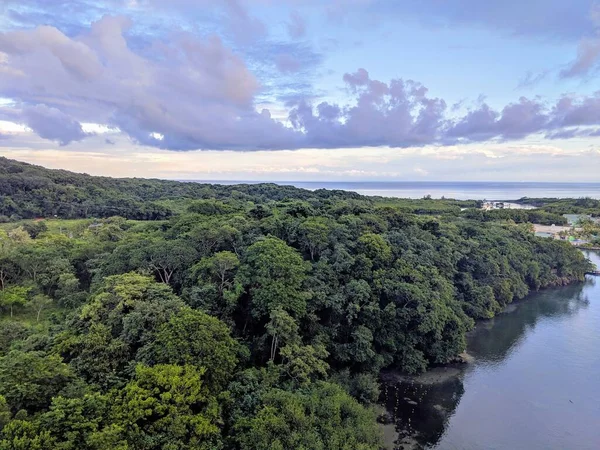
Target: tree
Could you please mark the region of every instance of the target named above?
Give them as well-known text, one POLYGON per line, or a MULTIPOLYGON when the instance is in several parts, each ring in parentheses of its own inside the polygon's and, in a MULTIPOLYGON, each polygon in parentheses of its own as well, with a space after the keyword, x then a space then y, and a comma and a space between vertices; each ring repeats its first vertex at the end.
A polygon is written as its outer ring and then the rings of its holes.
POLYGON ((108 387, 125 379, 130 371, 140 349, 153 340, 158 329, 183 307, 184 303, 173 293, 170 287, 149 277, 134 273, 106 277, 94 296, 72 320, 69 328, 55 337, 55 349, 67 360, 77 373, 89 381, 108 387))
POLYGON ((13 420, 5 426, 0 437, 0 448, 3 450, 44 450, 52 448, 56 448, 55 443, 48 432, 41 432, 36 424, 26 420, 13 420))
POLYGON ((328 244, 329 227, 326 221, 322 218, 317 218, 311 217, 301 223, 298 228, 302 244, 309 252, 311 260, 314 260, 328 244))
POLYGON ((148 364, 165 364, 192 365, 205 368, 204 378, 206 386, 213 392, 218 392, 225 387, 234 372, 237 362, 238 343, 231 337, 229 328, 221 321, 200 311, 185 308, 171 317, 169 321, 160 327, 153 341, 140 351, 141 359, 148 364))
POLYGON ((7 425, 10 420, 12 415, 10 411, 10 409, 6 400, 4 396, 0 395, 0 431, 1 433, 6 424, 7 425))
POLYGON ((17 276, 19 269, 15 256, 15 250, 16 244, 8 235, 4 230, 0 230, 0 290, 4 289, 9 280, 13 279, 17 276))
POLYGON ((98 393, 88 393, 75 398, 68 398, 61 396, 54 397, 48 411, 39 415, 36 424, 38 429, 37 434, 49 436, 53 443, 53 448, 64 450, 92 450, 113 449, 126 450, 130 448, 121 435, 122 427, 116 427, 107 420, 111 404, 109 396, 98 393))
POLYGON ((8 236, 14 243, 21 244, 25 244, 30 242, 31 238, 29 234, 25 231, 23 227, 18 227, 8 232, 8 236))
POLYGON ((188 243, 181 240, 157 240, 140 249, 143 255, 144 263, 152 270, 156 273, 161 281, 166 284, 170 284, 175 273, 188 267, 192 264, 197 256, 196 252, 188 243))
POLYGON ((324 360, 330 355, 323 345, 302 345, 293 343, 285 346, 281 349, 282 364, 284 372, 298 385, 306 385, 318 378, 326 379, 329 366, 324 360))
POLYGON ((36 412, 48 407, 52 398, 58 394, 74 377, 71 369, 56 355, 47 355, 42 352, 25 352, 13 350, 5 356, 0 358, 0 391, 5 398, 13 412, 24 409, 30 412, 36 412))
POLYGON ((241 450, 274 450, 297 449, 348 450, 380 450, 382 442, 374 411, 362 406, 337 385, 325 382, 316 382, 304 388, 291 392, 273 388, 264 394, 255 414, 241 418, 235 423, 232 435, 241 450))
POLYGON ((14 307, 18 306, 22 306, 26 304, 27 300, 27 296, 31 289, 31 288, 19 286, 12 286, 0 291, 0 307, 10 310, 10 317, 13 317, 13 311, 14 307))
POLYGON ((271 336, 270 361, 274 361, 276 356, 278 347, 281 343, 288 344, 293 344, 299 342, 299 328, 296 322, 287 312, 280 308, 279 308, 272 311, 270 315, 270 321, 266 326, 267 333, 271 336))
POLYGON ((113 404, 110 414, 110 421, 121 428, 123 437, 128 443, 131 449, 148 450, 177 449, 186 450, 219 450, 222 446, 218 424, 220 420, 216 398, 211 397, 204 382, 205 369, 193 366, 159 365, 152 367, 137 365, 135 373, 135 378, 121 390, 112 391, 111 395, 113 404))
POLYGON ((243 282, 248 288, 252 301, 252 307, 251 314, 256 318, 268 317, 274 309, 281 308, 296 317, 300 317, 306 313, 306 304, 309 294, 302 288, 309 268, 297 251, 290 247, 283 241, 274 237, 268 237, 249 246, 245 256, 244 263, 241 269, 243 282))
POLYGON ((20 322, 14 321, 6 321, 1 323, 0 330, 0 356, 5 355, 10 349, 12 344, 21 340, 25 339, 30 333, 27 327, 20 322))
POLYGON ((48 230, 46 223, 42 221, 36 222, 28 222, 23 225, 23 229, 29 234, 32 239, 38 238, 38 235, 48 230))
POLYGON ((235 273, 240 264, 239 258, 233 252, 227 251, 219 252, 208 258, 204 258, 196 267, 197 271, 205 272, 211 280, 215 281, 218 287, 218 291, 221 298, 224 294, 224 291, 232 286, 235 273))
POLYGON ((29 300, 28 304, 36 313, 36 321, 39 322, 40 317, 42 310, 52 304, 52 299, 44 294, 36 294, 29 300))
POLYGON ((390 245, 381 235, 373 233, 365 233, 359 238, 358 242, 360 251, 377 264, 383 265, 391 260, 392 253, 390 245))

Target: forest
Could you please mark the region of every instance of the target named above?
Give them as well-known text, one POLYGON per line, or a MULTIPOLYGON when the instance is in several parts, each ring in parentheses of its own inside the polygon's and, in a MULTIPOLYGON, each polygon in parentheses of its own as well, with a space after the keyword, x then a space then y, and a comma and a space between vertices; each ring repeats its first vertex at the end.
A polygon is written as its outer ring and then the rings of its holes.
POLYGON ((156 180, 103 178, 51 170, 0 158, 0 310, 0 450, 12 450, 273 449, 374 450, 382 448, 382 436, 377 421, 378 375, 387 370, 413 374, 453 361, 465 348, 465 336, 477 320, 492 318, 506 306, 535 290, 582 280, 591 267, 580 251, 565 242, 534 237, 526 218, 482 216, 475 208, 478 202, 424 199, 412 200, 366 197, 344 191, 308 190, 270 184, 224 186, 156 180))

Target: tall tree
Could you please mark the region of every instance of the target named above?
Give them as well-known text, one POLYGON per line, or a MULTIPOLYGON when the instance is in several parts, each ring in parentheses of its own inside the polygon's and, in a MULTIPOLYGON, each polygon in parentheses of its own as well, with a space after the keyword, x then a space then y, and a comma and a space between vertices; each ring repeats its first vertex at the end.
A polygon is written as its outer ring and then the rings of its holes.
POLYGON ((297 318, 306 313, 306 303, 310 296, 303 285, 310 267, 302 258, 298 252, 283 241, 274 237, 268 237, 250 246, 247 251, 241 271, 241 278, 247 287, 252 300, 251 315, 256 318, 267 318, 274 309, 281 308, 297 318))

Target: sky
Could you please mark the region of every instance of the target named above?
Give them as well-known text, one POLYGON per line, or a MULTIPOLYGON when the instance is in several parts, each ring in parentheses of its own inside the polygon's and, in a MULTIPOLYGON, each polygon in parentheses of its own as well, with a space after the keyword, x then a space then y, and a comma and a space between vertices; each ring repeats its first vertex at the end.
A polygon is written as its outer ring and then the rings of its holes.
POLYGON ((401 0, 1 0, 0 5, 0 155, 49 167, 100 175, 197 180, 333 181, 529 181, 600 182, 600 4, 590 0, 401 0))

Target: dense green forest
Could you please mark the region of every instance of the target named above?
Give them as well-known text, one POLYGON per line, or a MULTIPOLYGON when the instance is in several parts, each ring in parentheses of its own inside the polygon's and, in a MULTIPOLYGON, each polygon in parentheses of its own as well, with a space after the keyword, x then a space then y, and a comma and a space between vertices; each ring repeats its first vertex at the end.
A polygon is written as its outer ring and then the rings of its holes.
POLYGON ((583 279, 590 263, 568 243, 535 237, 527 224, 504 217, 491 218, 470 210, 477 202, 369 198, 343 191, 310 191, 268 184, 224 186, 151 180, 102 178, 50 170, 2 159, 0 163, 0 202, 5 223, 0 226, 0 450, 293 449, 381 449, 382 443, 374 405, 379 396, 378 375, 383 369, 415 373, 452 360, 465 349, 465 335, 477 319, 492 318, 508 304, 537 289, 583 279))

